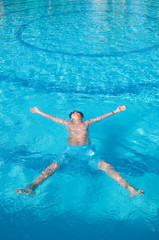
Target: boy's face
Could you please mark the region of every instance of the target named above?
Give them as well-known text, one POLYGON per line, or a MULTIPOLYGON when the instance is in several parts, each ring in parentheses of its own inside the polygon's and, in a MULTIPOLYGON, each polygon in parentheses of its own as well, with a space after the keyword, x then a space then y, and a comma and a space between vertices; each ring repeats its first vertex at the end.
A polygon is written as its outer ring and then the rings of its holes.
POLYGON ((78 120, 82 119, 82 117, 80 113, 76 111, 75 110, 71 116, 71 119, 74 120, 78 120))

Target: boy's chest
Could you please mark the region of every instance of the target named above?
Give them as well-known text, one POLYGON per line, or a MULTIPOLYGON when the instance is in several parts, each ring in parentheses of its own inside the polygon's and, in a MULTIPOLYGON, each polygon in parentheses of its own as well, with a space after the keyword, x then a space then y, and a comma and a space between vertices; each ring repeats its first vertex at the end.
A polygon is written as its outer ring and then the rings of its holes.
POLYGON ((85 124, 76 125, 74 124, 70 124, 68 128, 69 131, 80 131, 78 132, 82 131, 86 131, 87 127, 85 124))

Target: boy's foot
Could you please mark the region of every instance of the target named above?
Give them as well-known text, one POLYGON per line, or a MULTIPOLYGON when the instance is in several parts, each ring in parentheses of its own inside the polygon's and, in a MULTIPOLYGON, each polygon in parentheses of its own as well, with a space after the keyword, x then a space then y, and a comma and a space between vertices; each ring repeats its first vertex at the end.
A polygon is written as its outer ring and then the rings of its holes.
POLYGON ((133 199, 134 196, 144 194, 144 191, 140 189, 138 190, 137 190, 132 187, 128 187, 128 189, 130 193, 130 197, 132 197, 133 199))
POLYGON ((30 195, 30 196, 35 194, 34 193, 31 188, 30 190, 29 188, 27 189, 28 188, 24 189, 26 188, 22 189, 18 189, 17 188, 16 193, 30 195))

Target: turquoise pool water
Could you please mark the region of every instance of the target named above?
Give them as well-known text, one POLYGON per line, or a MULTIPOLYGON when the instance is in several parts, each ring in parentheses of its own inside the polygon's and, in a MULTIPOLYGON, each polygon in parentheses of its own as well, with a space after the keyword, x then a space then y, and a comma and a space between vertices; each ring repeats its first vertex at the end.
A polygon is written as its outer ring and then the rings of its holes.
POLYGON ((0 101, 1 127, 0 182, 0 233, 1 239, 20 239, 29 240, 38 239, 75 240, 90 239, 95 240, 135 239, 157 240, 159 236, 159 163, 158 153, 159 145, 159 133, 158 128, 159 114, 158 110, 159 98, 159 84, 158 80, 159 58, 159 31, 158 27, 159 7, 159 1, 153 0, 85 0, 62 0, 53 1, 49 0, 0 0, 0 101), (101 156, 117 170, 129 183, 138 188, 144 189, 145 194, 131 199, 126 191, 106 175, 99 172, 93 173, 83 167, 81 152, 77 157, 78 169, 74 165, 70 171, 58 171, 38 188, 34 197, 23 196, 15 194, 16 188, 23 188, 32 181, 40 172, 44 168, 53 161, 57 161, 66 148, 67 132, 64 127, 38 115, 30 113, 29 108, 35 106, 45 112, 61 118, 68 119, 68 114, 75 109, 82 111, 87 119, 96 117, 116 109, 120 105, 126 105, 126 111, 115 115, 91 126, 89 132, 92 144, 95 148, 97 155, 101 156))

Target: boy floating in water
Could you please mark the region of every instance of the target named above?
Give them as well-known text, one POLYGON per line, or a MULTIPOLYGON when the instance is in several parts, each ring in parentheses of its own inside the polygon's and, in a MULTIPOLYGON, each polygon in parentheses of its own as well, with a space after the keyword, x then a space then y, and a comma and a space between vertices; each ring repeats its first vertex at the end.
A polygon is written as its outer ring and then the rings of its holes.
MULTIPOLYGON (((66 120, 61 119, 45 113, 41 111, 37 108, 35 107, 30 109, 32 113, 37 113, 45 117, 50 119, 55 122, 65 125, 68 130, 69 134, 69 137, 67 143, 68 145, 79 146, 83 146, 89 143, 88 131, 87 130, 90 125, 107 117, 117 113, 125 110, 127 108, 124 106, 119 106, 115 111, 105 114, 102 116, 84 121, 82 121, 83 115, 83 113, 76 111, 71 112, 69 116, 72 121, 66 120)), ((110 165, 103 160, 98 161, 98 169, 102 170, 112 178, 118 182, 122 187, 127 189, 129 192, 131 197, 135 197, 133 196, 138 195, 145 193, 144 192, 143 190, 138 190, 136 189, 124 180, 110 165)), ((35 190, 42 182, 53 174, 60 167, 57 162, 54 162, 44 170, 42 172, 34 181, 23 189, 19 189, 15 192, 19 193, 23 193, 29 195, 33 195, 35 190)))

